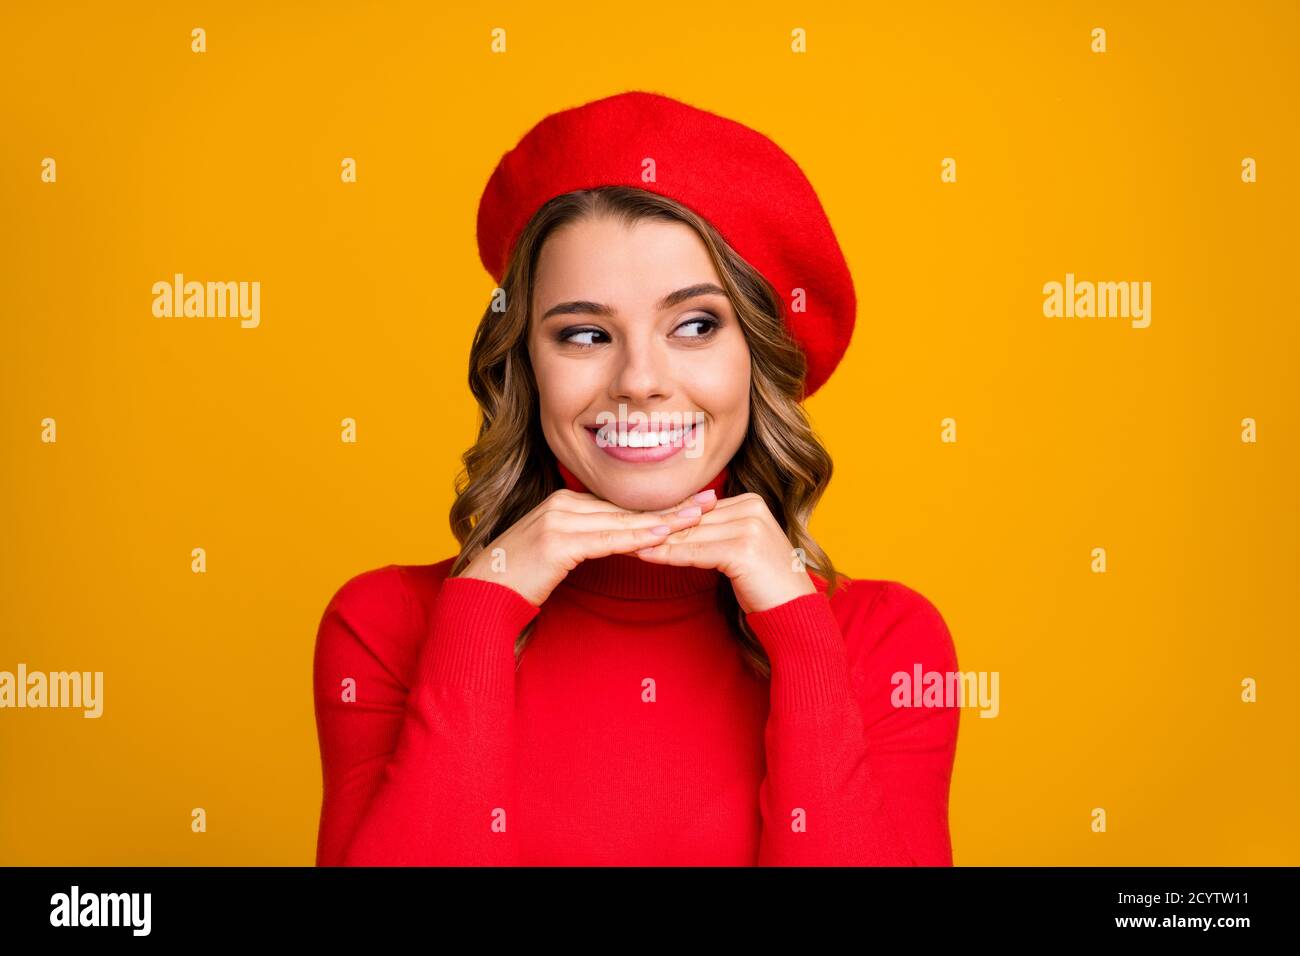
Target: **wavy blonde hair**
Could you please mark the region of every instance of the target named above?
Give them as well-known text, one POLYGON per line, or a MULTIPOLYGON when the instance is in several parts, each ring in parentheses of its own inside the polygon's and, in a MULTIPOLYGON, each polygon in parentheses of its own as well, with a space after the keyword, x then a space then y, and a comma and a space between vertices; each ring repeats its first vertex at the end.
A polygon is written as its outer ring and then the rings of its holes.
MULTIPOLYGON (((722 498, 753 491, 762 497, 794 547, 802 549, 804 565, 827 582, 827 595, 834 593, 839 577, 826 553, 809 534, 807 524, 833 473, 832 459, 814 433, 799 401, 806 371, 805 359, 781 321, 781 300, 768 281, 737 254, 705 219, 670 198, 632 187, 605 186, 562 194, 542 205, 522 231, 503 276, 504 312, 494 307, 502 297, 498 292, 480 320, 470 352, 469 385, 483 415, 476 443, 461 456, 464 465, 455 482, 457 497, 450 510, 450 526, 462 549, 448 573, 457 576, 482 549, 558 489, 565 487, 540 425, 537 386, 526 346, 534 275, 539 252, 547 237, 560 226, 591 217, 613 216, 628 226, 644 218, 684 223, 698 233, 714 263, 748 343, 751 357, 751 413, 747 434, 731 460, 722 498)), ((762 677, 770 677, 770 662, 749 626, 726 577, 719 582, 718 601, 748 662, 762 677)), ((532 631, 532 621, 519 635, 515 643, 516 665, 532 631)))

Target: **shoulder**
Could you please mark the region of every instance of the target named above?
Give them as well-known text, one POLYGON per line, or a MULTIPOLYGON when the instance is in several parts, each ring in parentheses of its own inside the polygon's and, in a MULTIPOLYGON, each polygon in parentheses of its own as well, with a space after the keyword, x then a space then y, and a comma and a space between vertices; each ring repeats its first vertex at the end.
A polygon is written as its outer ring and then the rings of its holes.
POLYGON ((353 574, 334 590, 325 607, 317 632, 316 653, 318 662, 352 658, 360 654, 396 673, 406 673, 416 657, 428 612, 455 559, 451 557, 430 565, 408 565, 390 564, 353 574))
MULTIPOLYGON (((944 781, 951 770, 960 718, 959 708, 947 700, 916 707, 901 701, 897 692, 900 685, 935 674, 952 675, 960 673, 955 646, 947 622, 935 603, 921 591, 897 580, 841 580, 829 603, 843 635, 853 689, 877 756, 927 754, 941 762, 944 781)), ((952 678, 943 677, 944 686, 952 678)))
MULTIPOLYGON (((829 603, 845 637, 846 649, 855 674, 907 668, 920 664, 926 670, 956 671, 957 667, 956 649, 947 621, 934 602, 919 590, 897 580, 858 579, 841 575, 829 603)), ((814 574, 813 579, 820 593, 826 594, 826 583, 814 574)))
POLYGON ((400 623, 401 612, 414 610, 436 596, 443 580, 447 578, 455 558, 451 557, 433 564, 423 565, 391 564, 359 572, 346 579, 333 593, 326 607, 326 613, 360 614, 377 624, 400 623))

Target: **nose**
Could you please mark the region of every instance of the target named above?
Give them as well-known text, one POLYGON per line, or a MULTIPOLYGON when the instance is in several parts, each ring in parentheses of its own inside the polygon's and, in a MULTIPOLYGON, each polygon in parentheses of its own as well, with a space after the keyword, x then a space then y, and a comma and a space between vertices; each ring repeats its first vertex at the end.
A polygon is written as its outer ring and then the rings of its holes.
POLYGON ((648 335, 626 340, 616 360, 617 364, 610 383, 610 396, 616 401, 624 402, 633 407, 644 407, 649 401, 666 399, 672 393, 671 378, 671 359, 665 347, 648 335))

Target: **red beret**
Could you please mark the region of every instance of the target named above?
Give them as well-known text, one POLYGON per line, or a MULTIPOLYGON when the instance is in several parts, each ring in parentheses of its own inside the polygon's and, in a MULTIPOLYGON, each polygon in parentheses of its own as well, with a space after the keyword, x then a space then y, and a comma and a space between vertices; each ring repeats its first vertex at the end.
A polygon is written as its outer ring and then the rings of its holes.
POLYGON ((745 125, 654 92, 630 91, 600 99, 543 117, 498 163, 480 199, 477 218, 478 253, 486 269, 500 284, 512 249, 526 223, 547 200, 566 192, 606 185, 632 186, 676 200, 706 219, 741 256, 773 285, 781 302, 783 322, 808 359, 803 398, 812 395, 829 377, 849 345, 855 320, 855 292, 847 264, 816 193, 797 163, 770 139, 745 125), (644 159, 654 160, 654 181, 643 181, 644 159), (791 311, 796 289, 803 289, 802 311, 791 311))

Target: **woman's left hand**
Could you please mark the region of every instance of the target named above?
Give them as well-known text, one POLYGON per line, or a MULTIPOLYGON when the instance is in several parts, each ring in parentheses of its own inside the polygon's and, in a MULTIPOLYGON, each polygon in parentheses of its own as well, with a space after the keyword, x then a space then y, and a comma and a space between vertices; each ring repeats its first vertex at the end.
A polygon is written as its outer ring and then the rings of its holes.
POLYGON ((717 569, 729 578, 741 609, 746 613, 767 610, 804 595, 818 592, 805 568, 802 556, 793 547, 761 496, 751 491, 743 494, 719 500, 713 510, 702 515, 698 524, 670 535, 660 544, 633 552, 641 559, 655 563, 717 569))

